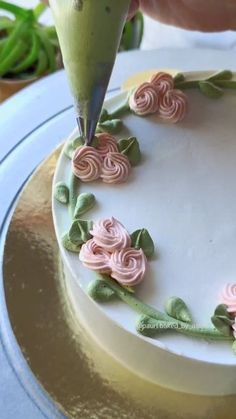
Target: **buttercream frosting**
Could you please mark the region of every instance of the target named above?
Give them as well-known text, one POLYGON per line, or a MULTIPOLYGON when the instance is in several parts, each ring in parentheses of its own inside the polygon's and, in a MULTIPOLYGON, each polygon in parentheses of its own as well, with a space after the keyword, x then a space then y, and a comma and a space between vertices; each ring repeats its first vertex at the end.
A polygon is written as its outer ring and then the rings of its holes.
POLYGON ((98 151, 94 147, 88 146, 83 146, 78 148, 75 152, 73 156, 72 163, 72 168, 74 175, 84 182, 90 182, 95 180, 99 178, 101 174, 102 168, 102 159, 98 151))
POLYGON ((103 161, 101 179, 102 177, 103 182, 112 184, 125 182, 129 175, 131 168, 131 166, 127 156, 119 152, 109 152, 105 157, 103 161))
POLYGON ((137 250, 133 248, 125 248, 120 250, 116 250, 111 256, 110 262, 111 272, 111 277, 117 280, 120 284, 132 286, 136 285, 141 282, 145 274, 146 270, 146 258, 142 249, 137 250))
POLYGON ((103 132, 105 133, 97 134, 97 138, 98 142, 96 148, 98 152, 102 158, 105 158, 108 153, 111 152, 119 152, 118 147, 116 139, 111 135, 107 133, 103 132))
POLYGON ((93 224, 93 228, 90 232, 96 244, 104 249, 109 252, 114 252, 115 250, 119 250, 123 248, 130 247, 131 243, 131 238, 124 226, 117 220, 113 217, 99 220, 93 224))
POLYGON ((109 252, 104 249, 105 248, 99 246, 94 239, 91 239, 82 245, 79 256, 80 261, 88 268, 96 271, 102 273, 106 273, 106 274, 110 273, 111 269, 110 268, 110 256, 109 252))
POLYGON ((158 72, 152 76, 150 82, 156 89, 158 94, 162 96, 163 95, 169 90, 172 90, 174 87, 174 82, 173 78, 170 74, 163 72, 158 72))
POLYGON ((132 93, 130 97, 129 102, 130 109, 140 116, 143 116, 149 114, 155 113, 158 111, 159 107, 159 100, 158 96, 157 91, 154 85, 148 82, 144 82, 146 83, 143 83, 132 93))
POLYGON ((162 97, 160 103, 159 113, 162 118, 168 120, 169 122, 176 123, 182 120, 185 116, 187 112, 188 108, 187 96, 180 90, 176 89, 171 89, 173 90, 168 90, 162 97))

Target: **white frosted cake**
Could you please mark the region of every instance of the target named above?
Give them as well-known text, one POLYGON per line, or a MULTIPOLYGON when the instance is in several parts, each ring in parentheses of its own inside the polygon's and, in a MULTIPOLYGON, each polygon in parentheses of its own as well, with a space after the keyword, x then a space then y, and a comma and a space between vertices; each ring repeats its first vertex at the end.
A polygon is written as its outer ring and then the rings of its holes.
POLYGON ((116 134, 100 134, 89 149, 83 146, 76 130, 71 134, 60 156, 54 178, 53 217, 64 268, 67 294, 75 315, 82 321, 87 330, 101 346, 122 364, 147 380, 178 391, 207 395, 236 394, 236 359, 234 342, 236 301, 236 83, 234 75, 225 72, 187 73, 178 76, 168 86, 168 76, 164 75, 160 82, 151 81, 144 90, 132 92, 127 107, 127 92, 122 93, 104 103, 108 114, 104 112, 99 127, 99 131, 122 129, 116 134), (111 120, 113 111, 123 103, 122 122, 111 120), (165 93, 172 89, 171 96, 165 93))

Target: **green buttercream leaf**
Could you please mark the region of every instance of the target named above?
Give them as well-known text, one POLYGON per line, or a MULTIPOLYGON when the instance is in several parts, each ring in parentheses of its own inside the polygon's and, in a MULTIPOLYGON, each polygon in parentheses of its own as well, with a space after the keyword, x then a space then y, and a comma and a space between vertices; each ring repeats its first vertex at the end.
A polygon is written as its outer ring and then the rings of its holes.
POLYGON ((211 320, 216 329, 221 332, 224 336, 231 336, 232 334, 232 329, 230 325, 228 323, 228 318, 224 316, 215 316, 215 315, 211 317, 211 320))
POLYGON ((177 73, 174 77, 174 83, 177 83, 185 81, 185 77, 183 73, 177 73))
POLYGON ((131 137, 127 139, 121 139, 118 144, 119 150, 121 153, 127 156, 129 160, 131 165, 134 166, 140 163, 141 159, 141 154, 139 144, 136 137, 131 137))
POLYGON ((69 200, 69 189, 66 184, 62 182, 58 182, 55 186, 54 195, 57 201, 63 204, 68 204, 69 200))
MULTIPOLYGON (((146 315, 141 315, 138 319, 136 323, 136 328, 137 332, 145 336, 151 337, 155 337, 158 333, 167 331, 169 328, 174 329, 174 323, 169 322, 167 321, 157 320, 153 318, 146 315)), ((178 327, 177 323, 176 325, 176 329, 178 327)))
POLYGON ((119 119, 114 119, 110 120, 107 120, 103 122, 100 122, 97 127, 97 132, 106 132, 111 134, 115 134, 119 132, 122 128, 123 124, 121 120, 119 119))
POLYGON ((91 234, 89 232, 92 228, 93 223, 91 222, 93 221, 79 220, 75 220, 72 224, 68 234, 71 241, 73 243, 77 245, 80 245, 87 241, 91 238, 91 234))
POLYGON ((108 111, 104 108, 103 108, 101 113, 100 115, 99 122, 101 123, 107 120, 108 118, 109 120, 109 115, 108 111))
POLYGON ((188 323, 192 323, 192 319, 191 314, 186 304, 181 298, 176 297, 172 297, 167 300, 167 301, 165 305, 165 309, 167 314, 172 317, 178 320, 188 323))
POLYGON ((232 345, 232 349, 235 355, 236 355, 236 340, 235 340, 232 345))
POLYGON ((231 80, 233 76, 233 75, 232 71, 228 70, 221 70, 223 71, 219 71, 215 73, 206 80, 212 81, 217 80, 231 80))
POLYGON ((221 304, 217 306, 211 319, 213 324, 223 335, 228 336, 232 335, 232 326, 234 322, 230 314, 227 310, 227 306, 223 304, 221 304))
POLYGON ((79 147, 80 147, 84 145, 84 142, 82 138, 80 137, 77 138, 67 142, 64 148, 64 154, 70 159, 72 159, 74 151, 79 147))
POLYGON ((93 208, 96 202, 95 196, 91 193, 82 193, 78 196, 74 214, 74 218, 78 218, 82 215, 88 211, 93 208))
POLYGON ((153 241, 148 231, 149 230, 143 229, 145 228, 134 231, 131 235, 131 239, 132 247, 139 249, 141 248, 147 257, 151 257, 154 253, 154 249, 155 250, 153 241))
POLYGON ((233 321, 230 314, 227 309, 227 306, 224 304, 219 304, 216 308, 214 312, 214 315, 217 316, 222 316, 228 318, 229 321, 232 322, 233 322, 233 321))
POLYGON ((103 281, 99 279, 98 279, 91 281, 88 286, 87 291, 90 297, 94 299, 95 301, 104 302, 108 301, 114 298, 115 294, 113 290, 103 281))
POLYGON ((199 81, 199 87, 201 92, 206 96, 210 98, 215 99, 220 98, 223 94, 223 90, 212 83, 208 81, 199 81))
POLYGON ((65 234, 62 238, 62 243, 65 248, 66 249, 71 252, 78 253, 80 252, 81 246, 79 245, 77 245, 72 242, 71 241, 68 234, 69 233, 65 234))

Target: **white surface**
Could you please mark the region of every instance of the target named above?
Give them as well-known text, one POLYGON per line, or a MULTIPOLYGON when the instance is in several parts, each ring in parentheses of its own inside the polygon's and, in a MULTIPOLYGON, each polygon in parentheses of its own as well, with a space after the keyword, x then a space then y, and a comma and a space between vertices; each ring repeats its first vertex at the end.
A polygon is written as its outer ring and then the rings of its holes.
MULTIPOLYGON (((165 302, 172 295, 180 297, 188 304, 197 326, 212 327, 210 319, 219 303, 219 294, 227 281, 235 281, 236 225, 236 201, 234 193, 236 173, 235 160, 236 156, 235 121, 236 91, 229 91, 219 100, 210 100, 196 91, 188 92, 190 112, 182 123, 176 124, 165 123, 155 116, 141 118, 131 114, 123 118, 124 129, 117 138, 133 135, 138 138, 143 158, 142 164, 133 168, 127 183, 119 185, 107 185, 100 181, 79 184, 79 192, 90 192, 95 195, 98 206, 85 217, 95 220, 108 218, 112 216, 121 221, 130 233, 140 228, 147 228, 158 250, 155 258, 149 262, 146 278, 137 289, 137 295, 144 302, 162 310, 165 302)), ((146 339, 136 333, 135 324, 138 315, 121 301, 92 306, 88 298, 80 297, 80 285, 85 292, 94 275, 78 261, 78 255, 68 252, 61 246, 64 260, 71 274, 67 278, 67 287, 79 314, 84 315, 83 310, 87 311, 85 319, 89 324, 91 331, 103 345, 125 364, 147 378, 158 383, 178 390, 203 394, 225 394, 235 392, 236 358, 231 347, 231 342, 218 342, 196 339, 173 333, 160 333, 157 339, 146 339), (140 364, 140 354, 146 350, 148 357, 140 364), (122 329, 135 336, 132 347, 129 334, 125 334, 122 329), (112 331, 112 322, 120 326, 112 331), (164 354, 158 348, 163 348, 168 352, 164 354), (161 368, 165 359, 164 374, 161 368), (118 348, 114 341, 121 342, 118 348), (128 346, 132 356, 128 357, 128 346), (170 354, 181 355, 176 358, 170 354), (182 371, 182 380, 178 377, 182 371), (79 284, 76 290, 75 281, 79 284), (102 330, 99 336, 99 326, 102 330)), ((58 241, 70 227, 71 221, 68 215, 68 209, 53 199, 54 218, 58 241)), ((71 163, 62 151, 53 183, 61 182, 69 183, 71 172, 71 163)), ((110 113, 124 101, 126 94, 118 94, 115 98, 108 100, 105 106, 110 113)), ((187 79, 207 78, 209 74, 186 74, 187 79)), ((71 138, 79 136, 76 131, 71 138)))
MULTIPOLYGON (((37 164, 51 152, 61 139, 66 137, 74 125, 73 111, 69 110, 58 117, 52 117, 56 112, 71 104, 64 72, 60 72, 44 79, 25 89, 0 106, 1 113, 0 124, 0 159, 4 158, 8 150, 15 147, 7 158, 0 164, 0 185, 4 193, 4 199, 0 201, 0 225, 3 221, 6 213, 19 188, 37 164), (52 119, 35 130, 38 125, 48 118, 52 119), (37 152, 34 151, 37 145, 37 152)), ((235 53, 225 51, 203 50, 174 50, 168 49, 163 51, 145 52, 134 52, 120 55, 116 65, 111 86, 117 86, 130 75, 137 71, 158 67, 171 67, 191 70, 227 67, 236 70, 236 58, 235 53)), ((17 409, 17 419, 29 417, 33 419, 42 416, 24 393, 9 364, 1 349, 0 402, 1 419, 13 419, 17 409), (8 386, 11 390, 7 391, 8 386)), ((4 233, 1 238, 1 257, 2 257, 4 233)))
POLYGON ((236 50, 236 31, 211 32, 211 33, 195 31, 191 31, 178 28, 163 24, 145 15, 144 22, 144 36, 142 44, 142 49, 167 48, 171 46, 174 48, 211 48, 227 50, 236 50))

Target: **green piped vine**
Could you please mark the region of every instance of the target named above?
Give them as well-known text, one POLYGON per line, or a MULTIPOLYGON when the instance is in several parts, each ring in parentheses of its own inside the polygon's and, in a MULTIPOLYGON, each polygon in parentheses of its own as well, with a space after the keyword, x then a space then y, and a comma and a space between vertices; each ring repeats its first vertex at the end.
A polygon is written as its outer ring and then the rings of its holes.
MULTIPOLYGON (((233 320, 227 311, 227 307, 222 304, 217 307, 212 318, 213 327, 199 327, 194 323, 189 309, 184 301, 178 297, 171 297, 166 301, 164 311, 161 311, 145 303, 135 295, 134 289, 130 290, 128 287, 124 287, 107 275, 101 274, 95 274, 96 278, 90 282, 87 291, 91 298, 98 302, 103 303, 117 299, 121 300, 139 314, 136 324, 136 329, 138 333, 153 338, 164 332, 174 332, 197 338, 203 338, 213 340, 233 341, 233 335, 231 327, 233 323, 233 320)), ((62 244, 68 251, 78 253, 80 252, 81 245, 91 238, 90 231, 94 222, 77 218, 93 208, 96 203, 94 195, 84 193, 78 195, 78 185, 79 181, 73 174, 66 194, 69 198, 68 203, 63 199, 58 199, 58 188, 61 184, 55 186, 54 197, 62 204, 67 205, 71 216, 72 223, 70 229, 62 238, 62 244), (78 209, 82 209, 82 213, 78 211, 78 209)), ((149 232, 145 229, 140 229, 131 234, 132 246, 138 249, 142 248, 147 257, 152 257, 154 252, 154 244, 149 232)), ((236 345, 233 342, 233 351, 236 345)))
MULTIPOLYGON (((224 89, 236 89, 236 80, 233 80, 233 75, 232 71, 228 70, 223 70, 214 73, 208 77, 204 79, 188 80, 183 73, 177 73, 175 77, 173 78, 174 82, 174 88, 182 90, 192 89, 196 89, 205 96, 211 99, 217 99, 221 97, 224 93, 224 89)), ((111 120, 114 118, 118 118, 125 114, 128 111, 132 112, 129 106, 129 98, 135 88, 131 88, 128 92, 123 102, 119 107, 110 114, 105 110, 103 110, 104 119, 111 120)))
MULTIPOLYGON (((139 314, 136 324, 137 333, 153 338, 164 332, 174 332, 197 338, 203 338, 218 341, 233 341, 232 349, 236 355, 236 343, 234 339, 232 327, 234 320, 223 303, 217 306, 211 319, 213 327, 199 327, 194 322, 190 311, 185 302, 180 297, 172 297, 167 300, 162 312, 140 300, 135 294, 134 289, 122 286, 108 275, 96 274, 96 278, 88 286, 88 294, 96 301, 102 303, 116 299, 120 299, 139 314)), ((93 194, 86 193, 78 194, 78 179, 72 174, 69 186, 61 182, 56 185, 54 195, 58 202, 68 206, 72 223, 70 229, 62 238, 63 245, 68 251, 79 253, 82 244, 91 238, 90 232, 93 222, 79 218, 96 205, 96 200, 93 194)), ((182 73, 178 73, 174 78, 175 88, 183 89, 196 88, 205 96, 215 99, 222 96, 224 88, 236 89, 236 81, 232 80, 232 71, 225 70, 213 74, 205 80, 194 80, 188 81, 182 73)), ((107 110, 103 109, 98 126, 97 132, 105 132, 116 133, 122 126, 122 121, 117 117, 129 109, 129 92, 124 102, 115 112, 109 114, 107 110)), ((154 255, 154 243, 147 229, 141 229, 131 233, 132 246, 138 249, 142 248, 148 259, 154 255)), ((132 165, 138 164, 141 159, 139 145, 135 137, 118 141, 119 151, 127 155, 132 165)), ((64 152, 67 157, 71 158, 76 148, 84 145, 82 138, 76 138, 66 144, 64 152)), ((96 147, 96 137, 92 146, 96 147)))

